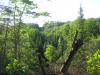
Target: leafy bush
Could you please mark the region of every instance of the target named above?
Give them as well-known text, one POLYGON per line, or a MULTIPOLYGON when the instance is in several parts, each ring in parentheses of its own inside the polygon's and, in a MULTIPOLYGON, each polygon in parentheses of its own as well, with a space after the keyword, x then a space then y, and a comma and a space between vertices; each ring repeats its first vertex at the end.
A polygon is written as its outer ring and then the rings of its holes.
POLYGON ((15 60, 11 60, 13 61, 7 65, 6 68, 7 74, 12 75, 18 75, 19 74, 23 75, 24 74, 25 75, 26 71, 27 73, 28 67, 27 65, 23 63, 19 63, 18 60, 14 59, 15 60))
POLYGON ((54 46, 51 45, 47 45, 45 55, 49 60, 51 62, 55 61, 59 58, 59 54, 57 50, 56 50, 54 46))
POLYGON ((92 56, 88 56, 87 59, 87 71, 92 75, 100 75, 100 50, 96 50, 93 54, 92 56))

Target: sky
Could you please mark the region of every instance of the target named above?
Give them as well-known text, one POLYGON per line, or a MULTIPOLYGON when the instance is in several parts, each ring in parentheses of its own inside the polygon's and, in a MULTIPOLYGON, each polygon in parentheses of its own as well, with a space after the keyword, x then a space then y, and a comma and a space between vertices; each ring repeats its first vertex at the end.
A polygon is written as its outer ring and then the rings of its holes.
POLYGON ((78 15, 79 17, 79 13, 80 3, 82 5, 84 16, 84 18, 96 18, 100 17, 100 0, 49 0, 51 1, 43 0, 36 0, 37 3, 39 8, 39 11, 45 11, 49 12, 51 17, 47 18, 45 17, 41 17, 37 19, 33 20, 35 21, 41 25, 45 22, 49 20, 49 21, 53 21, 51 20, 56 21, 72 21, 76 19, 77 19, 78 15))
MULTIPOLYGON (((79 17, 79 13, 80 3, 81 3, 83 9, 84 17, 85 18, 95 18, 100 17, 100 0, 48 0, 50 1, 46 0, 33 0, 36 4, 37 2, 38 7, 38 11, 43 12, 48 11, 46 12, 50 13, 50 17, 41 17, 34 19, 30 18, 32 17, 25 16, 24 18, 27 18, 23 20, 26 22, 33 22, 37 23, 41 26, 42 26, 44 22, 51 21, 72 21, 76 19, 77 19, 78 15, 79 17)), ((3 0, 5 1, 7 0, 3 0)))

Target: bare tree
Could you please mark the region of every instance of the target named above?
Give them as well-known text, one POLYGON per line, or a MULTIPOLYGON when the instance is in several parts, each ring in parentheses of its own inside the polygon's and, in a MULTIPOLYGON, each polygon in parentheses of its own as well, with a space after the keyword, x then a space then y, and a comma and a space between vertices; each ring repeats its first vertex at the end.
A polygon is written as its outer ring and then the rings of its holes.
POLYGON ((84 14, 83 16, 83 11, 81 6, 80 4, 80 8, 79 15, 80 13, 79 19, 80 21, 79 30, 76 30, 76 32, 72 45, 72 49, 71 47, 70 53, 68 57, 69 58, 66 58, 65 62, 62 66, 60 70, 60 73, 64 74, 63 75, 69 72, 68 71, 68 70, 70 66, 72 61, 73 61, 74 57, 78 51, 78 50, 83 44, 83 38, 84 40, 83 34, 84 36, 83 31, 83 24, 84 26, 83 20, 84 22, 83 18, 84 14), (79 31, 80 30, 82 31, 79 31))

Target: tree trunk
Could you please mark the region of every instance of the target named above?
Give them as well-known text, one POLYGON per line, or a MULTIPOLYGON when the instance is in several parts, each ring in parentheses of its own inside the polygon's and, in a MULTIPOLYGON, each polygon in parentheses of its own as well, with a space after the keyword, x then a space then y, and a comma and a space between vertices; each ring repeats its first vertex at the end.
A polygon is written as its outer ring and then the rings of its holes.
POLYGON ((21 59, 21 46, 20 42, 21 44, 20 34, 20 30, 22 21, 22 17, 27 4, 25 4, 22 11, 21 10, 19 17, 20 15, 19 20, 19 22, 17 26, 15 24, 15 19, 16 21, 15 15, 16 7, 16 3, 15 5, 14 18, 14 50, 15 58, 19 60, 21 59))
POLYGON ((38 56, 40 67, 43 74, 44 75, 46 75, 46 72, 42 63, 42 61, 41 54, 39 52, 38 56))
POLYGON ((73 59, 79 48, 83 45, 83 41, 81 39, 77 39, 78 31, 76 31, 76 32, 72 46, 72 48, 70 52, 70 56, 69 54, 68 59, 66 59, 64 64, 62 66, 60 70, 60 73, 64 74, 69 72, 68 71, 68 70, 71 63, 73 59))

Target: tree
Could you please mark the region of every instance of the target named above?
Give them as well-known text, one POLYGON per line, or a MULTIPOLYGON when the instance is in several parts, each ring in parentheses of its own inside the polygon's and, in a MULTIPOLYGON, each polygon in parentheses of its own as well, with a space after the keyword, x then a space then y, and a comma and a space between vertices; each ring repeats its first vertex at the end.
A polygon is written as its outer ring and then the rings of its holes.
MULTIPOLYGON (((5 62, 6 64, 6 65, 11 62, 11 60, 15 58, 17 60, 19 61, 17 62, 23 62, 21 57, 25 55, 22 55, 22 46, 21 48, 22 44, 21 45, 22 41, 21 34, 22 36, 21 31, 23 23, 23 18, 22 20, 23 16, 23 15, 30 14, 33 16, 37 16, 37 17, 42 15, 42 16, 46 15, 44 16, 48 16, 48 13, 46 12, 41 13, 43 12, 40 13, 34 12, 33 8, 34 9, 37 8, 36 4, 33 3, 33 1, 25 0, 9 0, 9 4, 10 2, 9 6, 1 5, 4 6, 0 8, 2 8, 2 11, 5 15, 5 12, 9 13, 10 17, 6 19, 9 19, 11 21, 11 25, 12 25, 14 26, 9 26, 13 32, 13 39, 11 36, 9 43, 12 42, 13 42, 12 47, 10 45, 10 49, 8 48, 7 47, 7 41, 8 37, 7 39, 8 33, 8 21, 7 23, 7 27, 5 27, 5 36, 3 41, 2 48, 4 49, 4 53, 5 55, 5 51, 9 49, 9 53, 7 53, 6 57, 7 55, 7 57, 12 55, 14 56, 8 59, 10 61, 5 62), (28 13, 29 10, 31 13, 28 13), (12 54, 8 54, 11 53, 12 52, 12 54), (13 52, 12 50, 13 48, 13 52), (30 11, 31 10, 33 11, 30 11)), ((2 60, 2 56, 0 54, 1 58, 0 56, 1 59, 0 60, 2 60)), ((5 69, 5 65, 1 65, 4 67, 5 69)), ((6 17, 4 16, 2 15, 2 17, 6 17)), ((9 35, 11 33, 10 31, 9 35)), ((4 60, 6 60, 5 57, 4 60)), ((4 63, 2 62, 1 62, 2 64, 4 63)), ((3 71, 5 72, 4 69, 3 71)), ((1 19, 2 21, 2 18, 1 19)))
POLYGON ((68 70, 71 63, 78 50, 83 44, 83 33, 81 33, 82 32, 83 26, 83 12, 82 14, 83 11, 80 5, 80 25, 81 27, 82 28, 78 27, 80 28, 79 30, 76 30, 76 32, 72 45, 72 49, 71 47, 70 53, 68 57, 68 59, 66 59, 64 64, 62 66, 60 70, 61 73, 63 74, 68 73, 68 70), (81 28, 81 31, 80 33, 80 30, 81 28), (79 34, 80 37, 78 37, 79 34))
MULTIPOLYGON (((0 43, 2 43, 1 48, 1 54, 0 59, 2 64, 0 64, 0 69, 1 67, 0 72, 0 74, 6 74, 4 73, 5 69, 6 62, 7 56, 7 50, 8 44, 7 46, 8 38, 8 32, 9 28, 7 27, 9 27, 10 19, 10 13, 11 13, 9 9, 7 7, 3 7, 2 10, 3 11, 5 12, 0 13, 4 15, 4 17, 1 17, 1 20, 5 22, 4 23, 3 26, 4 24, 3 28, 4 27, 1 32, 1 33, 3 37, 1 38, 2 42, 0 43), (4 9, 3 10, 3 8, 4 8, 4 9), (7 16, 7 17, 6 18, 6 16, 7 16)), ((2 27, 1 26, 1 28, 2 28, 2 27)))
POLYGON ((33 49, 34 49, 37 54, 37 55, 39 62, 40 67, 43 74, 44 75, 46 75, 46 71, 45 71, 43 63, 43 58, 46 62, 47 61, 49 60, 45 57, 44 52, 44 48, 45 40, 45 36, 37 29, 36 29, 29 34, 30 40, 30 44, 33 49))

